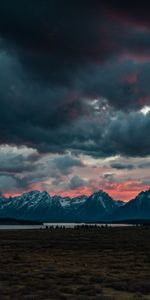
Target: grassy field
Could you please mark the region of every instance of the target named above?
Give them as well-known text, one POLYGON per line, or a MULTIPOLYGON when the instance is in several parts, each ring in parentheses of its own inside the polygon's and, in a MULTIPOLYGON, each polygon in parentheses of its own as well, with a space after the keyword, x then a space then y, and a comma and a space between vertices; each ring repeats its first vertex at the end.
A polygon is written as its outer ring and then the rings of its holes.
POLYGON ((117 299, 121 300, 128 299, 150 299, 150 229, 138 228, 133 227, 131 228, 106 228, 98 229, 94 228, 84 229, 56 229, 29 231, 0 231, 0 299, 41 299, 96 300, 105 300, 117 299))

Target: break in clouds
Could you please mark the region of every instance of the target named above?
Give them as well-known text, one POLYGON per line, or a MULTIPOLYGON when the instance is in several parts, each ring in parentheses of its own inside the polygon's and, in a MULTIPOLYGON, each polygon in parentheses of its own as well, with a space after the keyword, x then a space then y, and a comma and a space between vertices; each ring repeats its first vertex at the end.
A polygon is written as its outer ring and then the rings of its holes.
POLYGON ((150 5, 145 0, 136 4, 136 10, 134 3, 113 1, 47 1, 13 1, 7 0, 0 4, 0 145, 0 189, 2 193, 7 195, 19 193, 32 189, 47 189, 51 194, 58 193, 64 195, 88 194, 101 187, 117 198, 129 199, 139 191, 149 186, 150 145, 150 94, 149 90, 150 74, 150 24, 149 19, 150 5))

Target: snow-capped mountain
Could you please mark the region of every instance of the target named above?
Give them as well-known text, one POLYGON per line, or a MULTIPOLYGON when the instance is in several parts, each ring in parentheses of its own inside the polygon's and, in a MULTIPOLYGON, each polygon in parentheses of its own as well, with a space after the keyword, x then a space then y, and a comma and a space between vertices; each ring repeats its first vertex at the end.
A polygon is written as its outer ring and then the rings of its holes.
POLYGON ((41 221, 50 219, 53 220, 59 220, 63 215, 63 209, 59 201, 61 197, 58 196, 52 197, 46 192, 32 191, 31 192, 25 193, 23 195, 12 198, 6 199, 2 201, 0 201, 0 218, 16 218, 20 219, 39 220, 41 221))
POLYGON ((6 198, 0 198, 0 218, 8 218, 25 219, 29 220, 48 221, 54 222, 61 221, 75 220, 77 218, 75 213, 79 208, 86 200, 88 196, 81 196, 73 198, 65 197, 65 198, 58 196, 51 196, 46 192, 35 191, 31 191, 23 194, 21 196, 6 198))
POLYGON ((106 215, 111 212, 119 206, 118 202, 113 200, 109 195, 102 191, 99 191, 88 197, 84 195, 77 197, 73 198, 56 196, 51 196, 46 192, 35 191, 31 191, 23 194, 23 195, 12 198, 6 199, 1 197, 0 204, 0 218, 9 218, 24 219, 33 220, 54 222, 63 221, 80 221, 78 222, 87 221, 98 221, 101 217, 106 215))
POLYGON ((66 221, 73 222, 78 220, 77 213, 80 208, 81 207, 82 207, 85 202, 86 201, 88 197, 84 195, 79 196, 74 198, 65 197, 67 198, 60 198, 60 203, 63 208, 64 212, 64 220, 66 221))
POLYGON ((0 218, 10 218, 30 220, 46 222, 76 222, 89 222, 112 221, 135 220, 140 219, 144 220, 150 219, 150 190, 145 192, 141 192, 136 198, 132 200, 127 203, 117 200, 113 200, 108 194, 101 190, 88 197, 85 195, 73 198, 57 196, 50 196, 47 192, 33 191, 25 193, 20 196, 7 198, 0 197, 0 218))
POLYGON ((144 192, 143 191, 134 199, 128 202, 122 206, 117 209, 109 218, 111 220, 117 220, 115 221, 124 220, 149 220, 150 218, 150 189, 144 192))
POLYGON ((64 198, 60 197, 60 204, 61 204, 63 208, 68 209, 75 209, 75 210, 81 206, 86 200, 88 197, 86 195, 82 195, 74 198, 70 198, 68 197, 64 198))
POLYGON ((119 207, 125 204, 126 203, 120 200, 113 200, 116 201, 117 206, 119 207))
POLYGON ((79 209, 78 211, 78 215, 79 219, 82 219, 82 221, 97 221, 105 219, 105 216, 111 213, 117 209, 120 204, 119 202, 112 199, 108 194, 101 190, 99 190, 90 196, 79 209))

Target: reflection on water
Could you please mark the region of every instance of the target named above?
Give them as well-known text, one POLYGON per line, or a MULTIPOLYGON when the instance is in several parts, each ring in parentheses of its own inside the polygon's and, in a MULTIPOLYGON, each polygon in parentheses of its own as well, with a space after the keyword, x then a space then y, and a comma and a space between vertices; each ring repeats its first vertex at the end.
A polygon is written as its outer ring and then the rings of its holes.
POLYGON ((42 225, 0 225, 0 230, 26 230, 43 229, 47 229, 52 227, 54 228, 58 227, 63 228, 74 228, 78 226, 88 226, 107 227, 122 227, 135 226, 131 224, 97 224, 73 223, 45 223, 42 225))
POLYGON ((101 224, 97 223, 91 224, 93 223, 89 224, 91 223, 44 223, 45 227, 47 226, 48 227, 58 227, 73 228, 77 226, 91 226, 89 227, 93 226, 94 228, 94 226, 101 227, 123 227, 134 226, 131 224, 101 224))
POLYGON ((43 225, 0 225, 0 230, 25 230, 30 229, 28 230, 37 229, 43 229, 46 227, 43 225))

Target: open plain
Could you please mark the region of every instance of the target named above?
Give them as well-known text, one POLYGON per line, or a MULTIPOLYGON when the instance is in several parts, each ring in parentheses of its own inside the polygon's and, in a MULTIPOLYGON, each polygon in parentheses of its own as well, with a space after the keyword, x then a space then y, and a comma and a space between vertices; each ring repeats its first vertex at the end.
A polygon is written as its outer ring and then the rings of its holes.
POLYGON ((81 300, 85 300, 140 299, 150 299, 150 228, 138 227, 112 228, 102 228, 91 227, 87 228, 63 229, 60 228, 44 230, 24 230, 0 231, 0 299, 34 299, 40 300, 44 299, 81 300))

